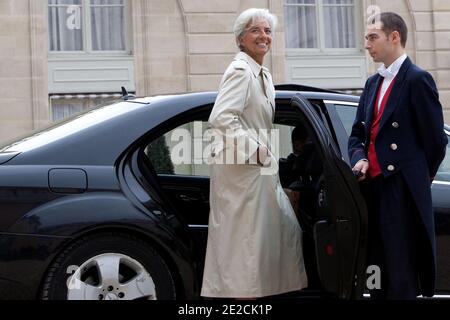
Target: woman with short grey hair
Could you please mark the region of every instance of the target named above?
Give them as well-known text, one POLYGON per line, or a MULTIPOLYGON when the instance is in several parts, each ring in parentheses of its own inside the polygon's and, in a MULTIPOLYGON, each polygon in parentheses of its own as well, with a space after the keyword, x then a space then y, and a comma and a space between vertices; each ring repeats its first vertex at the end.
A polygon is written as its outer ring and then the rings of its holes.
POLYGON ((239 16, 236 20, 233 29, 234 35, 235 33, 236 42, 240 50, 243 51, 243 48, 241 47, 239 38, 243 36, 245 31, 249 24, 256 20, 266 20, 270 27, 273 32, 276 27, 278 21, 275 15, 271 14, 268 9, 261 9, 253 8, 245 11, 241 14, 239 16))
POLYGON ((216 101, 209 119, 209 125, 212 130, 219 133, 220 139, 214 139, 210 157, 211 168, 210 183, 210 210, 207 249, 201 295, 205 297, 222 298, 241 298, 245 299, 276 295, 301 289, 307 286, 307 281, 302 250, 302 232, 289 200, 281 186, 277 169, 263 175, 263 169, 277 167, 277 158, 273 155, 270 144, 257 134, 259 129, 272 130, 275 110, 275 90, 269 70, 263 66, 264 57, 271 48, 273 31, 276 24, 276 17, 266 9, 250 9, 245 11, 237 18, 234 28, 237 43, 240 50, 223 75, 216 101), (236 163, 228 163, 230 150, 236 163), (237 144, 237 141, 245 141, 245 144, 237 144))

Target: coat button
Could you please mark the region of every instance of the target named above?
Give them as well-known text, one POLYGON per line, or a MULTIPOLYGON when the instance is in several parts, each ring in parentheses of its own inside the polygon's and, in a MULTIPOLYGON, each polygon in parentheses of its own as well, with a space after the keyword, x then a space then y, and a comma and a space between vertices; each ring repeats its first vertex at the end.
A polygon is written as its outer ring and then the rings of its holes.
POLYGON ((393 128, 398 129, 399 127, 399 123, 395 122, 393 122, 392 125, 393 128))
POLYGON ((390 145, 390 148, 394 151, 396 151, 398 149, 398 145, 394 143, 390 145))
POLYGON ((395 170, 395 166, 391 165, 390 164, 387 168, 389 172, 390 171, 391 172, 395 170))

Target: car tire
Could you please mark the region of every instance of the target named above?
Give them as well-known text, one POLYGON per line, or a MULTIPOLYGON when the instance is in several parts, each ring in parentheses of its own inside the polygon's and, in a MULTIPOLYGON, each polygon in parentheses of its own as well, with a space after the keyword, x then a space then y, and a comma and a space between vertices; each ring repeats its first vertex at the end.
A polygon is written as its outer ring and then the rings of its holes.
POLYGON ((43 281, 41 296, 42 300, 135 300, 139 299, 152 300, 170 300, 176 298, 176 293, 174 280, 167 265, 158 253, 142 240, 133 236, 111 232, 87 236, 77 240, 59 254, 50 267, 43 281))

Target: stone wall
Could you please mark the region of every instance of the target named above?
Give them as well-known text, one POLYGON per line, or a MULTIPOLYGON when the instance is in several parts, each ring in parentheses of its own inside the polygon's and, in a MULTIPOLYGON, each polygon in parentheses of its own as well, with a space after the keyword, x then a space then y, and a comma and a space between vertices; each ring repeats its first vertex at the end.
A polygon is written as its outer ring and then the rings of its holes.
MULTIPOLYGON (((366 0, 366 7, 369 5, 378 5, 382 11, 393 11, 401 15, 405 20, 409 29, 407 48, 407 53, 415 63, 432 74, 438 86, 440 97, 444 110, 445 121, 450 124, 450 1, 446 0, 366 0)), ((376 71, 375 65, 369 61, 369 69, 371 73, 376 71)))
POLYGON ((47 90, 47 36, 45 13, 47 0, 0 0, 0 41, 1 45, 0 56, 0 141, 6 141, 33 129, 37 129, 49 122, 49 116, 47 90))
POLYGON ((445 109, 445 118, 447 123, 450 123, 450 1, 446 0, 433 0, 432 6, 433 14, 432 18, 434 35, 436 60, 436 70, 435 74, 440 92, 441 100, 445 109))
POLYGON ((175 0, 131 0, 132 10, 133 34, 133 41, 135 64, 135 75, 137 94, 141 96, 150 95, 186 92, 188 90, 186 54, 187 48, 184 16, 181 9, 179 1, 175 0))
MULTIPOLYGON (((286 82, 283 10, 284 0, 135 0, 131 0, 131 14, 136 87, 138 95, 150 95, 196 91, 217 90, 223 72, 238 51, 232 31, 233 23, 240 12, 251 7, 266 7, 280 19, 275 34, 272 49, 265 60, 265 65, 271 70, 275 83, 286 82)), ((49 122, 47 60, 48 56, 47 0, 0 0, 0 142, 4 141, 39 127, 49 122)), ((432 73, 437 83, 444 108, 446 122, 450 124, 450 0, 364 0, 364 9, 371 5, 378 5, 383 11, 392 10, 404 16, 410 30, 407 51, 414 62, 432 73)), ((368 57, 367 70, 371 73, 375 72, 376 66, 368 57)))
POLYGON ((232 1, 212 0, 205 1, 199 0, 171 0, 167 1, 153 0, 134 0, 132 4, 134 40, 134 48, 137 91, 138 95, 217 90, 224 71, 238 51, 233 34, 233 24, 239 13, 250 7, 262 7, 269 8, 279 19, 279 25, 276 32, 272 50, 265 60, 265 64, 271 70, 275 82, 284 82, 284 39, 282 15, 283 9, 283 1, 253 0, 236 0, 232 1))

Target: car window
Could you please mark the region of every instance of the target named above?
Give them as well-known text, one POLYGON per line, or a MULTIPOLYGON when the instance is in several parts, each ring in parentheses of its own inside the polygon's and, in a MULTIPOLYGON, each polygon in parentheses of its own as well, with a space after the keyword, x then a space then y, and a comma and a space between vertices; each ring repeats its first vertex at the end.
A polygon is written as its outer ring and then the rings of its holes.
POLYGON ((350 136, 353 124, 356 116, 357 108, 356 106, 343 105, 339 104, 340 105, 335 105, 336 109, 336 111, 340 119, 341 120, 346 132, 347 132, 348 136, 350 136))
POLYGON ((279 124, 274 124, 274 129, 278 130, 279 140, 278 147, 279 145, 278 151, 280 159, 281 158, 287 158, 289 154, 293 153, 292 152, 292 148, 291 135, 294 128, 295 127, 287 125, 279 124))
POLYGON ((152 141, 145 149, 145 153, 157 174, 166 174, 196 176, 210 176, 209 167, 203 160, 203 152, 208 147, 209 141, 203 141, 204 134, 208 127, 208 123, 204 121, 194 121, 182 125, 168 132, 152 141))
MULTIPOLYGON (((436 175, 435 180, 441 181, 450 182, 450 145, 447 145, 446 155, 443 161, 440 166, 436 175)), ((450 136, 449 139, 450 141, 450 136)))
MULTIPOLYGON (((185 175, 196 176, 210 176, 209 167, 202 158, 202 154, 198 151, 206 152, 209 141, 202 140, 208 127, 208 122, 194 121, 178 127, 153 140, 145 149, 145 153, 157 174, 185 175)), ((273 127, 278 130, 280 142, 278 151, 280 158, 286 158, 292 151, 291 134, 294 127, 286 125, 276 124, 273 127)))
POLYGON ((117 103, 97 106, 65 119, 38 130, 31 134, 27 134, 20 138, 15 139, 12 141, 0 146, 0 152, 24 152, 35 149, 42 146, 66 137, 70 135, 74 135, 88 128, 95 126, 139 108, 145 107, 145 104, 122 102, 117 103))

